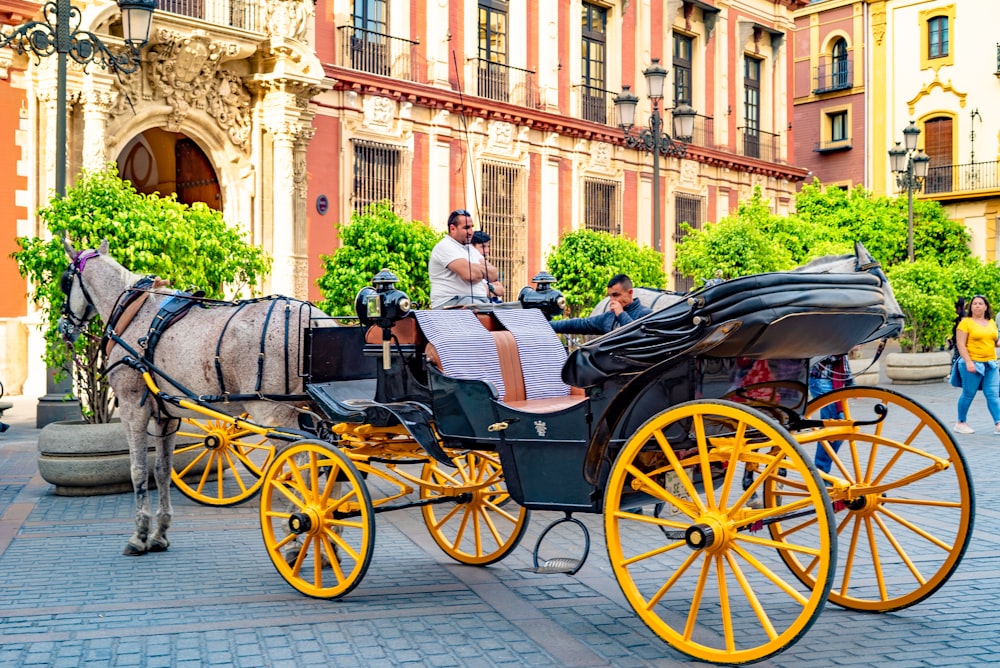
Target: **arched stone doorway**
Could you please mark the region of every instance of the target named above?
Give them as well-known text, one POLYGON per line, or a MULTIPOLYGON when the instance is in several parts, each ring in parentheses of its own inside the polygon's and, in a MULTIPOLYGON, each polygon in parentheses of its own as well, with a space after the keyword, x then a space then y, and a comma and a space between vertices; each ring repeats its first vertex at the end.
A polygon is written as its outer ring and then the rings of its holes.
POLYGON ((195 141, 181 133, 170 132, 157 128, 151 128, 144 131, 128 142, 116 159, 120 175, 133 183, 138 191, 147 194, 158 192, 162 195, 177 194, 178 201, 187 204, 202 202, 217 210, 223 210, 223 201, 219 180, 210 159, 195 141))

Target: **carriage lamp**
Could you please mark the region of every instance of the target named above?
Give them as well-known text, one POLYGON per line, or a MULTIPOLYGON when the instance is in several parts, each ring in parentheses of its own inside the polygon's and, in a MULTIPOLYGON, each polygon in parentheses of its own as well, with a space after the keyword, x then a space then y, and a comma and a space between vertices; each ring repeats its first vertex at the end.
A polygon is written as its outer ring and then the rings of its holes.
POLYGON ((566 307, 566 301, 562 293, 551 286, 556 282, 555 276, 543 271, 537 274, 531 279, 535 284, 535 288, 527 287, 523 288, 517 297, 523 308, 535 308, 541 310, 548 320, 562 313, 566 307))
POLYGON ((373 287, 362 288, 355 300, 355 309, 361 323, 366 326, 377 325, 382 329, 383 369, 391 369, 390 345, 392 326, 410 313, 411 303, 407 294, 395 288, 398 279, 389 269, 382 269, 372 280, 373 287))

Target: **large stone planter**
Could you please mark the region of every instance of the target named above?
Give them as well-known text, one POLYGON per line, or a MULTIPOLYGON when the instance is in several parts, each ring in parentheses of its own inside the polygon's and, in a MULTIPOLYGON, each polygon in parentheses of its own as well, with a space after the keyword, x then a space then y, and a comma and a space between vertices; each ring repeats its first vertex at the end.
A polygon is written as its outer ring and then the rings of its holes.
POLYGON ((850 359, 849 362, 850 369, 856 385, 873 386, 878 386, 880 383, 880 373, 881 361, 873 361, 873 358, 869 357, 868 358, 850 359))
POLYGON ((886 356, 886 374, 894 384, 918 384, 943 382, 950 373, 951 367, 952 353, 947 351, 924 353, 891 353, 886 356))
MULTIPOLYGON (((51 422, 40 431, 38 442, 39 454, 38 467, 43 479, 54 485, 56 494, 67 496, 86 496, 121 493, 132 490, 129 453, 123 425, 118 420, 105 424, 90 424, 83 421, 51 422)), ((151 480, 155 458, 155 448, 150 448, 147 457, 151 480)), ((185 462, 178 461, 174 464, 183 466, 190 462, 189 454, 185 462)))

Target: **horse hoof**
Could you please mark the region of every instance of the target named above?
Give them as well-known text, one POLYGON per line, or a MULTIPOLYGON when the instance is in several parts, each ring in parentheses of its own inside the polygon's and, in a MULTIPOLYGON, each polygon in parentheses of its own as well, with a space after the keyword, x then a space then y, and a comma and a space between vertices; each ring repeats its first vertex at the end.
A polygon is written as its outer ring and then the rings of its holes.
POLYGON ((169 545, 169 541, 165 539, 155 539, 150 541, 149 548, 149 552, 162 552, 167 551, 169 545))
POLYGON ((138 547, 132 543, 130 541, 123 550, 122 554, 126 556, 141 556, 145 554, 148 550, 144 547, 138 547))

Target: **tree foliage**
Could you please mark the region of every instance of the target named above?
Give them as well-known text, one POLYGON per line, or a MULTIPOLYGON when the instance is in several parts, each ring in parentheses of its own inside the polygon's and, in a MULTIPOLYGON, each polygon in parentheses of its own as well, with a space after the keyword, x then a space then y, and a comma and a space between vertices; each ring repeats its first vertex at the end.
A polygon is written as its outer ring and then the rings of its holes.
POLYGON ((685 234, 677 244, 675 267, 681 274, 703 281, 718 277, 728 279, 752 274, 785 270, 795 266, 796 260, 812 242, 811 235, 805 234, 798 238, 794 222, 784 219, 771 213, 767 201, 763 199, 759 188, 755 188, 750 200, 741 202, 735 215, 724 217, 716 223, 708 223, 699 231, 683 223, 685 234))
POLYGON ((707 279, 719 274, 725 278, 765 272, 785 270, 825 255, 851 253, 853 242, 860 241, 884 267, 899 268, 890 273, 890 282, 907 317, 907 327, 900 340, 903 349, 932 350, 941 347, 950 333, 956 295, 1000 289, 997 273, 970 259, 969 234, 962 223, 949 219, 939 202, 914 201, 914 265, 907 262, 908 205, 905 197, 876 196, 864 188, 825 188, 816 181, 803 186, 796 199, 796 214, 786 217, 774 216, 757 187, 750 199, 741 203, 736 213, 696 231, 688 227, 677 248, 676 269, 686 276, 707 279))
POLYGON ((317 306, 332 315, 353 315, 355 295, 364 287, 371 284, 372 277, 386 267, 400 279, 397 288, 407 293, 415 307, 428 307, 430 290, 428 263, 432 249, 442 235, 420 221, 407 222, 393 211, 391 202, 383 201, 370 205, 362 213, 354 212, 349 223, 339 225, 338 230, 342 246, 331 254, 321 256, 325 273, 316 281, 324 298, 317 306))
MULTIPOLYGON (((907 238, 908 234, 908 206, 906 197, 875 196, 863 187, 854 187, 849 191, 831 187, 825 188, 817 181, 803 186, 796 198, 796 218, 822 228, 824 238, 851 243, 859 241, 886 267, 908 260, 907 238)), ((914 204, 914 259, 933 258, 946 265, 969 257, 969 233, 961 222, 950 220, 939 202, 916 200, 914 204)))
POLYGON ((661 288, 666 284, 662 255, 651 247, 641 246, 629 239, 604 232, 582 229, 562 235, 558 246, 548 256, 547 269, 558 281, 556 286, 565 296, 571 315, 576 316, 588 311, 606 295, 607 282, 616 274, 625 273, 632 279, 634 286, 661 288))
POLYGON ((906 319, 904 330, 899 340, 903 352, 928 352, 942 348, 950 336, 954 317, 954 305, 958 295, 953 278, 951 267, 943 267, 934 260, 922 259, 912 263, 902 262, 888 269, 887 277, 906 319))
MULTIPOLYGON (((85 170, 63 198, 54 199, 37 213, 52 234, 52 238, 24 237, 16 239, 20 249, 12 253, 21 274, 29 280, 31 298, 43 312, 43 329, 46 342, 45 361, 50 368, 69 370, 72 354, 56 330, 64 297, 58 280, 68 264, 61 237, 66 234, 77 250, 97 247, 104 238, 109 241, 112 255, 129 270, 142 274, 153 274, 171 281, 177 289, 199 288, 216 298, 251 290, 270 269, 270 260, 260 248, 247 242, 239 231, 228 226, 219 212, 200 202, 189 206, 176 201, 176 196, 142 195, 128 182, 120 179, 113 165, 98 171, 85 170)), ((85 416, 96 423, 109 420, 113 411, 112 398, 103 374, 104 358, 98 343, 104 327, 98 316, 91 324, 90 331, 76 342, 75 380, 85 416)))

